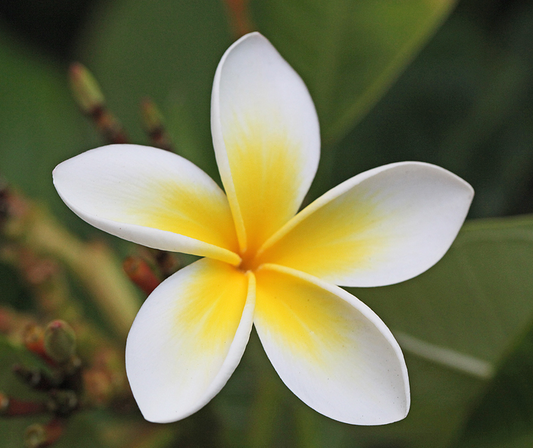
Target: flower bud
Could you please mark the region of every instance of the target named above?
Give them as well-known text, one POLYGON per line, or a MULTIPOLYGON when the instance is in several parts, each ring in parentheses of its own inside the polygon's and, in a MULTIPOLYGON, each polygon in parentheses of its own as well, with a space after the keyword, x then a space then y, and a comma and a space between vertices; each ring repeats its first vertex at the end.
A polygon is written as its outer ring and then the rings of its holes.
POLYGON ((90 117, 98 130, 106 139, 109 143, 126 143, 128 139, 120 123, 111 112, 106 108, 104 96, 96 80, 86 67, 79 63, 75 63, 70 66, 69 74, 71 89, 75 99, 83 113, 90 117))
POLYGON ((69 324, 61 320, 56 320, 49 323, 44 332, 44 348, 47 356, 54 361, 61 364, 66 362, 75 354, 76 346, 76 336, 74 331, 69 324))
POLYGON ((71 87, 75 99, 83 112, 87 114, 92 114, 94 110, 103 106, 105 99, 96 80, 86 67, 79 63, 73 63, 70 68, 69 75, 71 87))
POLYGON ((144 292, 148 295, 162 282, 155 273, 150 265, 142 258, 138 256, 128 256, 123 263, 123 268, 128 277, 144 292))
POLYGON ((22 334, 22 338, 24 346, 31 352, 48 361, 49 360, 45 352, 44 347, 44 331, 42 327, 33 323, 29 323, 24 329, 22 334))

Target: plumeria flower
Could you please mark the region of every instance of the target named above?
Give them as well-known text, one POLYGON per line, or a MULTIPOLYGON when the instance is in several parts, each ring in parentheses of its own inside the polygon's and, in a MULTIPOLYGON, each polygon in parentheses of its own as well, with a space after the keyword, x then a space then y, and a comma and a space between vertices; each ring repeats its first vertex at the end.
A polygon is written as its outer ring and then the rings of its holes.
POLYGON ((216 71, 212 95, 211 125, 216 158, 225 192, 204 172, 180 156, 154 148, 125 144, 95 148, 62 163, 54 170, 54 183, 62 199, 77 215, 101 230, 148 247, 203 256, 162 282, 141 307, 127 339, 126 367, 133 394, 146 420, 166 423, 187 417, 207 404, 222 388, 242 358, 253 324, 268 356, 284 383, 303 401, 321 414, 343 422, 365 425, 389 423, 406 417, 410 403, 408 376, 402 353, 390 330, 367 306, 337 285, 352 287, 382 286, 406 280, 426 271, 443 256, 460 230, 473 196, 473 189, 460 178, 434 165, 412 162, 396 163, 376 168, 346 180, 297 213, 317 170, 320 144, 319 125, 313 102, 302 80, 262 35, 252 32, 234 43, 223 56, 216 71))

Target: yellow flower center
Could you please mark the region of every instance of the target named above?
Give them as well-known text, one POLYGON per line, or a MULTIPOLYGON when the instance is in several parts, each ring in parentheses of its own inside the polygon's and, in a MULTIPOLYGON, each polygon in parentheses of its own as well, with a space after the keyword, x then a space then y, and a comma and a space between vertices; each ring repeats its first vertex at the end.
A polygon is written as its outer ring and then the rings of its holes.
POLYGON ((238 267, 242 272, 254 271, 258 268, 261 263, 258 257, 256 257, 256 251, 246 251, 239 254, 242 260, 238 267))

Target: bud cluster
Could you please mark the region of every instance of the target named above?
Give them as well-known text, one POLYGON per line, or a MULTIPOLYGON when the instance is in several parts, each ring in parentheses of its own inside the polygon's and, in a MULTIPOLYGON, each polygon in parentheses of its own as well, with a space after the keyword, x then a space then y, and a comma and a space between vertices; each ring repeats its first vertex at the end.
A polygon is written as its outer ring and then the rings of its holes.
POLYGON ((18 378, 31 389, 38 391, 44 394, 45 399, 41 401, 23 401, 0 392, 0 416, 5 417, 11 417, 48 414, 52 414, 52 419, 46 424, 35 424, 28 427, 25 436, 26 446, 34 448, 48 446, 59 438, 63 430, 65 419, 80 408, 83 389, 81 371, 82 363, 76 352, 76 335, 69 324, 61 320, 56 320, 51 322, 44 328, 34 324, 28 324, 22 335, 23 344, 28 351, 35 355, 42 361, 38 367, 30 367, 18 364, 13 367, 13 371, 18 378))

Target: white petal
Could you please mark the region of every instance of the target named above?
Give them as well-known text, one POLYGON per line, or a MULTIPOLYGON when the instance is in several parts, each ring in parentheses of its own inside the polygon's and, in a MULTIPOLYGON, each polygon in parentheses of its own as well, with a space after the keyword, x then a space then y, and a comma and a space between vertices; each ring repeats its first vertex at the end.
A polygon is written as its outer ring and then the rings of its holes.
POLYGON ((256 263, 274 263, 302 271, 339 285, 364 287, 385 285, 404 281, 420 274, 435 264, 445 253, 453 242, 465 219, 473 196, 473 191, 470 185, 455 175, 437 166, 414 162, 405 162, 387 165, 366 172, 352 178, 332 189, 307 207, 267 242, 261 251, 256 263))
POLYGON ((63 200, 78 216, 100 229, 133 242, 159 249, 183 252, 215 258, 236 264, 241 260, 234 252, 238 247, 232 218, 227 199, 223 192, 209 176, 189 161, 169 152, 154 148, 126 144, 122 145, 110 145, 85 152, 58 165, 53 174, 55 187, 63 200))
POLYGON ((388 328, 368 307, 345 291, 306 274, 274 265, 264 265, 256 274, 257 288, 255 325, 265 351, 284 383, 304 402, 317 411, 331 418, 350 424, 371 425, 390 423, 404 418, 409 410, 410 398, 407 371, 401 350, 388 328))
POLYGON ((250 334, 253 317, 255 297, 255 280, 253 274, 246 274, 225 263, 207 259, 202 259, 179 271, 161 284, 148 298, 137 315, 127 340, 126 355, 126 368, 133 394, 145 418, 150 421, 162 423, 179 420, 197 411, 211 400, 225 384, 240 361, 250 334))
POLYGON ((320 141, 318 120, 312 100, 302 80, 273 47, 266 38, 256 32, 245 36, 232 45, 223 56, 216 71, 212 95, 211 122, 215 152, 221 176, 233 213, 242 250, 254 251, 270 236, 296 213, 315 175, 319 159, 320 141))

